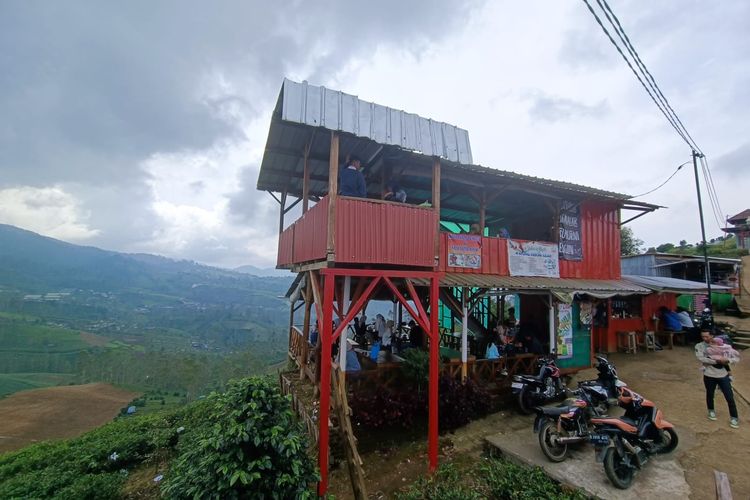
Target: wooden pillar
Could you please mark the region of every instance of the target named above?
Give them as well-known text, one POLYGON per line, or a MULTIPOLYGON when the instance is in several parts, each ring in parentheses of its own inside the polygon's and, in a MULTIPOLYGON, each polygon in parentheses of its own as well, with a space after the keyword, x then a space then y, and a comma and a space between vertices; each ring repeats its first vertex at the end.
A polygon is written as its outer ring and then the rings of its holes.
POLYGON ((283 233, 284 227, 284 221, 286 210, 287 191, 281 193, 280 205, 279 224, 279 234, 283 233))
POLYGON ((327 234, 327 256, 329 260, 333 260, 335 247, 335 225, 336 203, 338 192, 339 147, 339 136, 337 132, 331 131, 331 138, 329 164, 329 195, 327 234))
POLYGON ((485 233, 486 217, 486 207, 487 203, 486 198, 486 193, 484 189, 483 189, 480 196, 479 215, 479 219, 478 223, 480 228, 480 233, 483 237, 485 233))
POLYGON ((311 311, 313 303, 312 292, 312 284, 308 273, 306 280, 305 307, 303 325, 303 336, 302 357, 302 361, 300 364, 300 380, 305 379, 305 367, 306 369, 309 353, 309 336, 311 317, 311 311))
POLYGON ((295 302, 290 302, 290 312, 288 329, 289 335, 289 350, 293 349, 292 348, 292 341, 293 329, 292 331, 294 317, 295 307, 295 302))
POLYGON ((441 177, 440 159, 438 157, 434 157, 432 183, 432 199, 433 211, 435 215, 435 229, 434 252, 434 263, 436 267, 439 261, 440 241, 440 199, 441 177))
POLYGON ((309 160, 309 156, 311 145, 311 140, 306 145, 304 150, 303 163, 303 181, 302 204, 303 202, 302 211, 303 214, 307 212, 309 208, 309 187, 310 181, 309 160))
POLYGON ((335 277, 331 275, 325 277, 323 299, 323 307, 322 330, 319 335, 321 339, 321 366, 319 420, 319 439, 318 460, 321 479, 318 485, 318 495, 322 497, 326 493, 328 486, 329 418, 330 406, 331 374, 331 368, 332 362, 331 358, 334 289, 335 277))
POLYGON ((466 382, 467 374, 468 348, 468 306, 467 302, 468 296, 468 289, 464 287, 462 293, 462 324, 461 347, 461 355, 462 365, 461 369, 462 373, 462 382, 466 382))
POLYGON ((431 329, 430 342, 429 389, 428 444, 429 470, 434 473, 437 468, 438 464, 438 419, 439 351, 439 339, 440 335, 438 321, 439 277, 436 275, 431 278, 430 295, 430 325, 431 329))

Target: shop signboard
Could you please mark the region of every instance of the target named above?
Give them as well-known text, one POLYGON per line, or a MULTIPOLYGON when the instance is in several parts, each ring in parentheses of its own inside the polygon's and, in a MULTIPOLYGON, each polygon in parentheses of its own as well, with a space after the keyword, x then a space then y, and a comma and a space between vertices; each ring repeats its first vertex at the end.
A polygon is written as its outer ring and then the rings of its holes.
POLYGON ((581 227, 580 204, 569 201, 563 200, 560 205, 559 226, 559 255, 560 259, 575 261, 579 261, 583 260, 583 253, 581 237, 581 227))
POLYGON ((481 259, 482 239, 480 235, 458 234, 449 234, 447 240, 448 266, 466 268, 481 269, 481 259))
POLYGON ((507 239, 509 272, 511 276, 538 276, 559 278, 559 267, 558 246, 553 243, 530 241, 524 241, 507 239))
POLYGON ((558 311, 558 319, 556 332, 557 354, 558 359, 572 358, 573 354, 573 323, 572 304, 559 303, 557 307, 558 311))

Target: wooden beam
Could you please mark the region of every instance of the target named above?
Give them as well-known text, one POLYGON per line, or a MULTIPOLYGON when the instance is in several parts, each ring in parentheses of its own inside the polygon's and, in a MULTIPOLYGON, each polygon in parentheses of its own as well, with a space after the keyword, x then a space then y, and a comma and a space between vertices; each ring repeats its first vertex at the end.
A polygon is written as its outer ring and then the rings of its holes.
POLYGON ((432 186, 432 203, 435 216, 435 228, 434 251, 434 265, 437 267, 439 261, 440 241, 440 213, 441 175, 441 167, 439 157, 434 157, 433 165, 432 186))
POLYGON ((303 161, 303 188, 302 195, 303 205, 302 210, 303 214, 307 212, 309 208, 309 192, 310 176, 309 155, 311 146, 312 139, 307 142, 304 150, 303 161))
POLYGON ((335 224, 336 202, 338 194, 338 180, 339 158, 339 136, 337 132, 332 131, 329 158, 329 196, 327 228, 327 254, 328 260, 333 260, 335 248, 335 224))
POLYGON ((285 208, 287 196, 287 192, 285 190, 281 195, 280 205, 279 224, 279 234, 283 233, 284 227, 284 222, 285 208))
POLYGON ((479 219, 480 235, 484 236, 485 231, 486 215, 486 191, 482 188, 480 198, 479 215, 479 219))
POLYGON ((284 213, 286 214, 302 201, 302 198, 297 198, 297 199, 284 209, 284 213))

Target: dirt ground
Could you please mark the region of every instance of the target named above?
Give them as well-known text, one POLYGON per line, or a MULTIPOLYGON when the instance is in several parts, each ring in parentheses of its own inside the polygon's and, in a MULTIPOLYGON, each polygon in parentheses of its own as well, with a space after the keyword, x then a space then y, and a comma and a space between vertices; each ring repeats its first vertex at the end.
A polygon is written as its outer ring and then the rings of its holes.
POLYGON ((38 441, 75 437, 109 421, 117 415, 120 409, 139 394, 101 383, 55 387, 20 392, 0 400, 0 453, 18 449, 38 441))
MULTIPOLYGON (((664 412, 666 418, 676 425, 681 443, 673 456, 684 470, 685 478, 691 490, 690 499, 715 499, 713 469, 728 473, 734 498, 750 498, 750 476, 745 458, 750 446, 750 370, 746 365, 750 362, 750 351, 746 351, 743 362, 733 368, 737 404, 740 415, 740 428, 735 430, 729 427, 727 406, 721 394, 717 392, 716 405, 718 420, 714 422, 707 420, 702 375, 691 347, 676 346, 675 349, 631 355, 613 354, 610 358, 617 366, 620 377, 632 388, 657 404, 664 412)), ((395 492, 427 471, 426 435, 420 436, 384 438, 382 444, 362 454, 370 498, 392 498, 395 492)), ((521 416, 511 409, 488 416, 440 439, 440 462, 474 460, 481 455, 486 437, 502 430, 525 430, 531 428, 533 417, 521 416)), ((346 465, 331 471, 331 492, 338 498, 351 498, 351 492, 346 465)), ((594 369, 579 373, 578 379, 594 378, 594 369)), ((529 446, 539 446, 530 433, 529 446)))

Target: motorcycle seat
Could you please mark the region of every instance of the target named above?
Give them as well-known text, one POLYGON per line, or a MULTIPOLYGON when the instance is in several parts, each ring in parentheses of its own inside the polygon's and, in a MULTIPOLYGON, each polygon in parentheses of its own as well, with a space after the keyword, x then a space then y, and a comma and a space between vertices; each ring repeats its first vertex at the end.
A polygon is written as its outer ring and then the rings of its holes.
POLYGON ((635 420, 625 417, 619 417, 619 421, 620 420, 626 423, 635 427, 637 427, 637 423, 635 420))
POLYGON ((574 410, 577 407, 572 407, 565 405, 567 406, 549 407, 542 407, 541 410, 544 415, 553 416, 557 416, 561 415, 566 414, 574 410))

